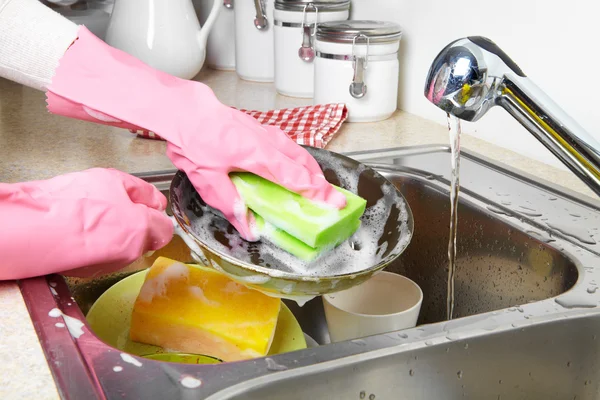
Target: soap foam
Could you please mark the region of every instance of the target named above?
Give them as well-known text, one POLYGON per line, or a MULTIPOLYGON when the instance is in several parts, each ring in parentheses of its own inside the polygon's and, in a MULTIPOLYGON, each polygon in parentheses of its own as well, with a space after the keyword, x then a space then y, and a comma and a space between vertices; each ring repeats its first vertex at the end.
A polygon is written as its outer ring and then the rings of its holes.
POLYGON ((188 290, 189 290, 191 294, 207 305, 215 307, 220 306, 220 302, 207 298, 202 288, 201 288, 197 286, 190 286, 188 290))
MULTIPOLYGON (((204 212, 189 214, 193 235, 208 247, 215 251, 246 263, 268 268, 270 277, 281 277, 291 273, 311 279, 317 277, 359 273, 380 263, 383 259, 392 255, 399 249, 404 249, 411 236, 408 227, 408 210, 403 198, 397 196, 395 188, 387 182, 380 186, 382 197, 368 207, 361 218, 361 225, 351 237, 333 249, 325 249, 316 259, 309 262, 304 261, 274 245, 268 239, 276 228, 266 221, 261 230, 262 238, 256 242, 244 241, 237 232, 223 217, 221 213, 201 203, 186 205, 190 209, 200 208, 204 212), (392 245, 386 241, 385 237, 396 236, 399 232, 399 243, 392 245), (397 216, 397 221, 387 221, 397 216), (394 229, 398 232, 389 232, 394 229)), ((362 164, 357 165, 325 152, 316 152, 314 156, 323 168, 324 174, 330 178, 333 183, 353 193, 358 193, 359 181, 362 174, 371 170, 362 164), (335 170, 335 177, 330 176, 335 170)), ((236 280, 260 285, 269 276, 257 275, 248 277, 235 276, 236 280)), ((221 266, 210 260, 216 269, 222 270, 221 266)), ((194 202, 199 199, 196 195, 189 200, 194 202)))
POLYGON ((189 270, 187 266, 181 263, 173 263, 167 267, 160 273, 145 282, 140 291, 139 296, 140 301, 147 303, 151 303, 154 297, 157 296, 161 297, 166 295, 167 287, 168 282, 173 279, 177 280, 189 277, 189 270))
MULTIPOLYGON (((373 205, 367 208, 361 219, 361 226, 350 238, 333 249, 325 250, 314 260, 306 262, 287 252, 266 240, 276 227, 265 222, 262 240, 258 242, 249 242, 242 240, 237 232, 223 218, 212 212, 204 212, 202 216, 192 220, 193 231, 206 245, 213 249, 250 264, 260 265, 271 269, 270 276, 282 276, 286 273, 308 276, 327 276, 358 273, 377 264, 384 258, 389 246, 388 242, 380 240, 385 234, 384 230, 392 209, 389 205, 394 202, 398 212, 397 228, 400 232, 400 241, 403 247, 410 238, 407 225, 408 215, 406 205, 402 199, 398 203, 393 188, 388 185, 381 185, 383 196, 373 205)), ((343 168, 341 161, 333 159, 339 165, 334 167, 343 186, 351 192, 357 192, 359 174, 343 168)), ((247 281, 253 283, 263 283, 254 280, 252 276, 247 281)))

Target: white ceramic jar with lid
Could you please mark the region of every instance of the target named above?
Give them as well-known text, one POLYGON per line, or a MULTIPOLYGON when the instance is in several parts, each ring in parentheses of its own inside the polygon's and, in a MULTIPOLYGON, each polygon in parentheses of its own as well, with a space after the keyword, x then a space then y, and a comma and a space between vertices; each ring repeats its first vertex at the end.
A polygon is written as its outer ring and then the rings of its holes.
MULTIPOLYGON (((208 36, 206 62, 209 67, 218 70, 235 70, 235 32, 234 9, 234 0, 222 0, 223 5, 219 14, 208 36)), ((194 0, 194 4, 200 21, 203 24, 210 14, 213 2, 210 0, 194 0)))
POLYGON ((314 100, 315 104, 332 103, 345 103, 348 109, 348 122, 369 122, 383 120, 389 118, 397 108, 399 69, 398 53, 401 36, 401 27, 393 22, 362 21, 346 21, 320 24, 317 29, 315 47, 316 51, 314 88, 315 92, 314 100))
POLYGON ((246 80, 262 82, 273 82, 274 78, 273 18, 274 0, 239 0, 234 3, 235 13, 236 71, 239 77, 246 80))
POLYGON ((276 0, 274 13, 275 77, 275 87, 279 93, 287 96, 309 98, 313 98, 314 60, 315 54, 314 43, 316 31, 316 26, 323 22, 347 20, 349 15, 350 0, 320 0, 316 1, 304 0, 276 0))

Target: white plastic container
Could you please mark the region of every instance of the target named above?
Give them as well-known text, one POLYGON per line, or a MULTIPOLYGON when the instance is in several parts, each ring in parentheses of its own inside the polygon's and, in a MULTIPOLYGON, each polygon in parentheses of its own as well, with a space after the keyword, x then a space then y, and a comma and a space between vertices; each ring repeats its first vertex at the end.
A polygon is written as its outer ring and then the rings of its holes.
POLYGON ((315 27, 324 22, 347 20, 349 16, 350 0, 322 0, 318 1, 302 0, 276 0, 274 13, 275 75, 275 87, 279 93, 287 96, 309 98, 313 98, 314 62, 315 53, 314 42, 316 31, 315 27))
POLYGON ((235 30, 236 52, 236 71, 239 77, 246 80, 262 82, 274 82, 273 16, 274 0, 237 0, 235 4, 235 30))
MULTIPOLYGON (((231 71, 235 70, 235 31, 234 8, 234 0, 223 0, 223 6, 209 34, 207 44, 207 52, 206 63, 208 67, 219 70, 226 70, 231 71)), ((194 4, 201 23, 203 24, 210 14, 213 2, 210 0, 194 0, 194 4)))
POLYGON ((314 104, 337 103, 345 103, 348 109, 348 122, 368 122, 384 120, 390 117, 397 108, 399 70, 398 53, 401 36, 401 28, 395 23, 378 21, 349 21, 320 24, 316 36, 316 55, 315 59, 314 104))

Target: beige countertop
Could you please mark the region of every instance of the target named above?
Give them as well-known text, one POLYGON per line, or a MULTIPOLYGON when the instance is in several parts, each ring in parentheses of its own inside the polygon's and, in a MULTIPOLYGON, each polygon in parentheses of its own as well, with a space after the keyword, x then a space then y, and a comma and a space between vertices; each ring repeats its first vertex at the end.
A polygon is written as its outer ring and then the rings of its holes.
MULTIPOLYGON (((132 173, 164 170, 174 168, 164 153, 165 142, 137 138, 125 130, 72 120, 46 112, 43 93, 0 79, 0 182, 14 182, 46 178, 68 172, 94 167, 111 167, 132 173)), ((54 399, 58 396, 42 350, 17 285, 12 282, 0 282, 0 399, 54 399)), ((345 123, 337 136, 327 148, 333 151, 341 152, 432 144, 447 144, 447 128, 399 110, 388 120, 377 123, 345 123)), ((240 80, 232 73, 205 70, 196 78, 210 85, 223 103, 240 108, 263 110, 293 107, 311 104, 311 100, 290 98, 275 94, 272 84, 253 83, 240 80)), ((571 173, 557 169, 467 135, 461 138, 463 147, 526 172, 592 197, 593 193, 571 173)))

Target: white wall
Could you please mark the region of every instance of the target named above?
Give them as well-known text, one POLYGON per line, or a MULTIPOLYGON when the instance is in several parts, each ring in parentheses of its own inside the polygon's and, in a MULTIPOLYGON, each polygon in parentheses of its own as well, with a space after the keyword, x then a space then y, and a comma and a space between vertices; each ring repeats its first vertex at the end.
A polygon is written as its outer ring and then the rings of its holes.
MULTIPOLYGON (((353 0, 353 19, 391 20, 401 24, 403 31, 400 54, 401 62, 399 108, 435 121, 445 124, 445 114, 427 101, 423 95, 423 86, 430 64, 442 48, 454 39, 475 35, 486 36, 495 42, 519 65, 528 76, 588 131, 600 139, 600 109, 596 98, 597 72, 600 66, 600 0, 499 0, 495 1, 435 0, 353 0)), ((559 161, 502 109, 496 107, 477 123, 462 123, 463 131, 552 165, 562 166, 559 161)))

